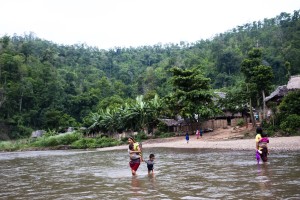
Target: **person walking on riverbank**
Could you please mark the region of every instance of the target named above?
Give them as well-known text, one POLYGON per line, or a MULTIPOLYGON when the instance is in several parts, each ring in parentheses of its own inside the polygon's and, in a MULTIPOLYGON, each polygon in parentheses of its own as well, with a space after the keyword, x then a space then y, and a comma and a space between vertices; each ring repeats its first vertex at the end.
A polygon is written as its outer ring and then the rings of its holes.
POLYGON ((187 143, 189 143, 189 135, 187 131, 185 136, 187 143))
MULTIPOLYGON (((129 165, 131 169, 132 175, 135 176, 136 174, 136 172, 140 165, 140 162, 143 161, 142 156, 142 151, 138 142, 135 141, 133 137, 129 137, 128 140, 129 145, 134 147, 133 148, 134 154, 135 153, 138 153, 140 156, 138 158, 134 159, 130 159, 129 165)), ((129 154, 131 157, 131 153, 133 153, 133 152, 130 152, 129 154)), ((131 151, 130 149, 127 151, 131 151)))
POLYGON ((199 139, 200 133, 198 129, 197 128, 196 133, 197 139, 199 139))

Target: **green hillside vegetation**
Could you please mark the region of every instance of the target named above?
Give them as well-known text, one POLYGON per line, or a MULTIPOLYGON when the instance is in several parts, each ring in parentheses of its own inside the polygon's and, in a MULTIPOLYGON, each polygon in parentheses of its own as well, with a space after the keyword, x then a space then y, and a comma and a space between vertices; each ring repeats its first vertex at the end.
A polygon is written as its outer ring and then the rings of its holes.
MULTIPOLYGON (((200 40, 193 43, 181 42, 177 44, 172 44, 145 46, 134 48, 117 48, 104 50, 82 44, 62 45, 38 38, 32 33, 21 36, 16 35, 10 36, 6 35, 0 38, 0 139, 28 138, 33 130, 41 129, 62 132, 68 127, 88 127, 90 132, 99 132, 108 135, 128 130, 140 132, 158 127, 163 132, 164 128, 158 118, 173 118, 179 114, 185 118, 195 122, 195 113, 202 119, 215 116, 220 112, 220 106, 216 106, 211 101, 214 91, 222 91, 228 94, 226 99, 222 103, 222 107, 233 110, 249 102, 255 108, 264 108, 263 99, 268 95, 279 85, 286 84, 290 76, 300 74, 300 15, 298 10, 291 14, 283 13, 273 18, 244 24, 224 33, 218 34, 210 40, 200 40)), ((264 124, 271 131, 284 130, 284 134, 296 134, 300 130, 289 126, 291 120, 299 120, 299 112, 291 112, 292 116, 282 114, 270 123, 264 124)), ((285 106, 280 104, 279 108, 284 108, 294 99, 284 101, 285 106)), ((79 139, 76 145, 81 145, 84 139, 79 139)))

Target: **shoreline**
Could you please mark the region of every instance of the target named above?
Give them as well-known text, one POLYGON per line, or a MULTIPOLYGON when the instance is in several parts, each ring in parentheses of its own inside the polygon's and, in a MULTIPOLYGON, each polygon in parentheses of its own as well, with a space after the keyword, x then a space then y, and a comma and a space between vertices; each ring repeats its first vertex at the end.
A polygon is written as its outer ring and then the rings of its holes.
MULTIPOLYGON (((184 136, 180 136, 176 137, 159 139, 153 139, 142 142, 142 148, 187 148, 208 149, 217 149, 240 150, 255 150, 255 139, 222 139, 214 140, 203 137, 203 138, 198 139, 193 135, 191 135, 188 145, 184 136)), ((293 136, 289 137, 270 137, 270 142, 268 146, 270 153, 273 151, 300 151, 300 136, 293 136)), ((118 146, 102 148, 97 148, 97 151, 106 151, 123 149, 127 149, 129 145, 121 145, 123 146, 118 146)))

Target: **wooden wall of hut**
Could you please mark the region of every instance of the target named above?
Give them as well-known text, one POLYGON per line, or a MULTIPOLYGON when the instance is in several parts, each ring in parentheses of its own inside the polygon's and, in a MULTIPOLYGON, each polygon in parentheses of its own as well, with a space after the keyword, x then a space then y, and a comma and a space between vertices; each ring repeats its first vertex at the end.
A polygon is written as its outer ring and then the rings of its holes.
POLYGON ((200 126, 199 127, 199 123, 194 123, 190 125, 186 125, 182 126, 174 127, 174 132, 176 132, 180 135, 183 133, 190 132, 188 133, 193 134, 195 133, 197 129, 204 129, 202 130, 208 129, 212 129, 214 130, 220 128, 227 128, 228 126, 235 127, 233 126, 237 126, 238 120, 242 119, 244 118, 235 118, 231 119, 231 124, 229 125, 227 119, 216 119, 218 120, 213 119, 202 122, 200 126))

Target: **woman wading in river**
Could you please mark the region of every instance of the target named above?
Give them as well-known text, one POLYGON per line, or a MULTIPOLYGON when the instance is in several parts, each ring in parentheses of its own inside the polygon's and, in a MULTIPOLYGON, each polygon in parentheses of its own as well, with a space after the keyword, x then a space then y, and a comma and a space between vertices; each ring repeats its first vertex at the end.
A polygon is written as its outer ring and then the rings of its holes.
MULTIPOLYGON (((143 161, 142 155, 142 151, 139 143, 134 140, 133 137, 129 137, 128 140, 129 146, 132 145, 133 145, 133 149, 134 153, 136 153, 140 156, 136 157, 138 158, 132 159, 132 156, 129 163, 129 165, 131 169, 132 175, 136 175, 136 172, 139 167, 139 166, 141 162, 142 161, 143 161)), ((129 155, 129 157, 132 152, 132 150, 128 149, 129 155)))

